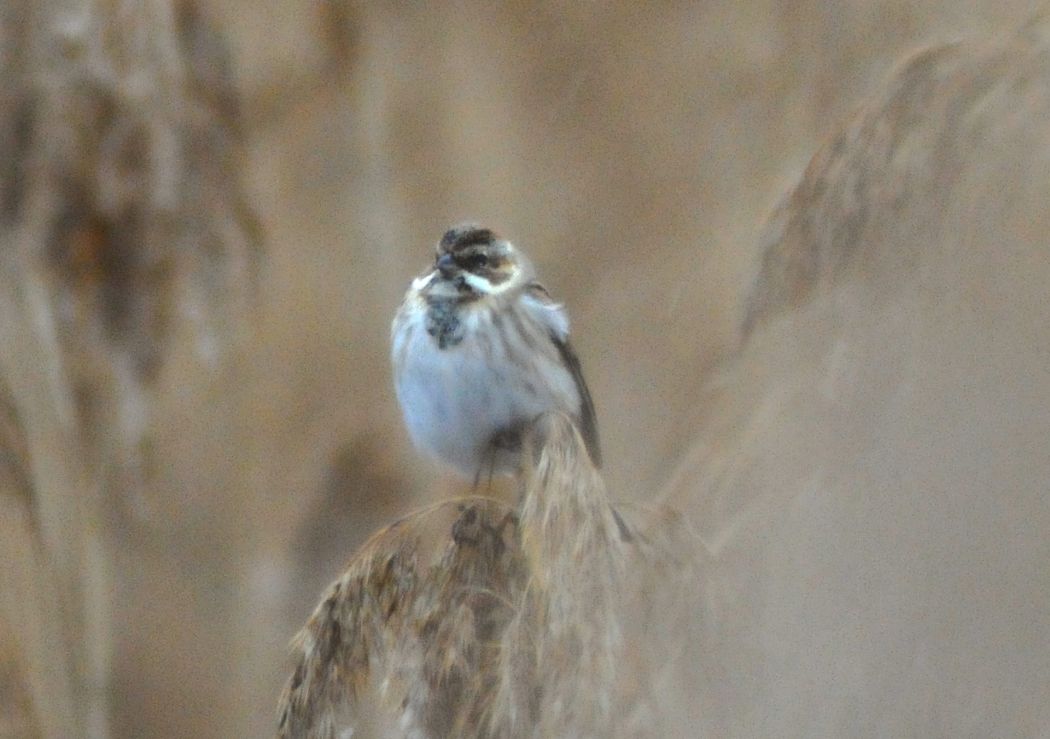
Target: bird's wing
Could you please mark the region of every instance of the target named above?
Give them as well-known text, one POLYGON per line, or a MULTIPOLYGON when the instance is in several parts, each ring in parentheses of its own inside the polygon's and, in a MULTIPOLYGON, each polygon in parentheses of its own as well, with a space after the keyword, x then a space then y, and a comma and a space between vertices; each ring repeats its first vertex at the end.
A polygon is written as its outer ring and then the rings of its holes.
POLYGON ((568 317, 562 305, 554 301, 545 288, 538 283, 532 282, 525 288, 524 297, 526 303, 535 317, 546 327, 550 335, 560 341, 567 341, 569 330, 569 322, 568 317))
POLYGON ((584 378, 579 360, 568 339, 569 327, 568 317, 562 306, 554 301, 544 287, 537 283, 531 283, 526 289, 525 296, 536 309, 535 314, 544 324, 566 367, 572 376, 581 400, 579 419, 580 430, 594 465, 601 468, 602 460, 595 410, 589 390, 584 378))

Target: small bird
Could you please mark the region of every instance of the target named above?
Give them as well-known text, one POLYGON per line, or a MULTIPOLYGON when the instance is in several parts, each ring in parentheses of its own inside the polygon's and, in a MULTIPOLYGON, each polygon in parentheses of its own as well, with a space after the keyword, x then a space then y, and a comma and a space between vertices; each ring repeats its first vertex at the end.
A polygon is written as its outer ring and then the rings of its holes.
POLYGON ((576 422, 595 466, 602 464, 594 408, 578 359, 568 340, 569 322, 565 311, 536 279, 534 267, 522 252, 487 228, 469 222, 449 229, 438 242, 434 266, 413 281, 392 324, 392 359, 396 391, 411 438, 417 447, 478 481, 482 472, 512 474, 520 469, 522 436, 534 419, 545 411, 562 410, 576 422))

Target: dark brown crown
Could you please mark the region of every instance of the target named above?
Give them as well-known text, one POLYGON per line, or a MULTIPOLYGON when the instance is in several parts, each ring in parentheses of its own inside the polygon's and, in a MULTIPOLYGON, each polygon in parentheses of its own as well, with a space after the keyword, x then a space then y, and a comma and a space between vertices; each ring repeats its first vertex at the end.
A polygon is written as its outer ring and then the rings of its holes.
POLYGON ((492 230, 472 223, 468 223, 455 226, 446 231, 439 244, 440 251, 447 253, 454 253, 472 246, 492 244, 498 238, 492 230))

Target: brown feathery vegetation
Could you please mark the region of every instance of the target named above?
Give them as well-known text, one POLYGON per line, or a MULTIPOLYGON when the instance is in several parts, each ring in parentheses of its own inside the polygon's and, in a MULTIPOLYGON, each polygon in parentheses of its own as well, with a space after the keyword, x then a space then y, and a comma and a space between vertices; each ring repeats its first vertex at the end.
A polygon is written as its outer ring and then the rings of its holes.
MULTIPOLYGON (((988 42, 941 46, 913 55, 816 158, 768 227, 766 258, 751 298, 745 345, 705 390, 706 418, 666 495, 691 513, 714 557, 701 568, 681 543, 639 567, 633 557, 650 538, 631 525, 620 531, 595 472, 581 463, 579 439, 555 419, 545 422, 513 536, 499 541, 510 548, 492 622, 441 608, 433 666, 417 655, 352 673, 375 692, 355 703, 345 685, 300 714, 292 691, 287 718, 320 716, 329 724, 285 724, 290 736, 320 736, 350 724, 375 733, 486 736, 732 735, 981 734, 1035 735, 1048 721, 1040 676, 1047 649, 1039 628, 1050 595, 1041 581, 1047 558, 1046 458, 1031 453, 1050 432, 1050 412, 1040 389, 1045 366, 1047 290, 1038 266, 1046 261, 1047 154, 1050 150, 1049 20, 1039 16, 1014 33, 988 42), (635 626, 633 599, 643 582, 664 618, 678 614, 679 628, 635 626), (691 673, 651 690, 666 663, 648 651, 688 649, 691 673), (682 580, 650 574, 654 561, 682 580), (674 596, 694 599, 685 619, 674 596), (416 666, 392 680, 393 664, 416 666), (347 725, 328 718, 339 707, 347 725), (361 723, 362 704, 373 724, 361 723)), ((384 637, 419 655, 429 646, 426 634, 397 624, 384 637)), ((418 582, 446 583, 451 560, 434 559, 418 582)), ((300 641, 315 646, 324 605, 300 641)), ((455 551, 455 523, 442 522, 447 551, 455 551)), ((507 509, 497 507, 486 524, 499 531, 507 509)))
POLYGON ((910 56, 816 157, 768 226, 763 268, 750 299, 749 334, 739 355, 720 369, 700 400, 707 410, 665 498, 687 512, 714 555, 705 583, 711 605, 708 664, 724 670, 711 695, 716 723, 735 736, 1042 736, 1050 725, 1047 695, 1050 529, 1048 501, 1050 417, 1050 282, 1050 13, 996 38, 935 46, 910 56))
MULTIPOLYGON (((580 680, 600 695, 604 648, 622 649, 611 710, 619 731, 716 735, 1047 735, 1047 20, 1017 28, 1032 0, 711 1, 658 7, 564 2, 351 3, 348 0, 14 0, 0 4, 0 736, 262 736, 272 731, 290 636, 322 589, 372 530, 462 487, 410 450, 389 384, 388 321, 434 236, 464 218, 489 221, 513 236, 534 258, 573 320, 573 337, 595 396, 607 462, 602 473, 630 532, 680 526, 619 501, 648 500, 663 489, 716 556, 696 563, 673 546, 636 536, 619 559, 590 561, 588 573, 628 573, 647 545, 654 577, 630 578, 621 634, 569 630, 541 653, 497 649, 519 682, 498 683, 464 721, 558 725, 606 721, 600 703, 531 703, 521 688, 543 669, 565 680, 571 640, 592 642, 590 672, 580 680), (267 232, 266 270, 243 193, 267 232), (754 231, 782 193, 791 191, 760 240, 754 231)), ((490 614, 510 640, 517 625, 566 624, 591 617, 584 599, 558 600, 566 581, 537 581, 535 602, 490 614)), ((416 520, 428 577, 462 513, 453 506, 416 520)), ((448 684, 429 721, 465 706, 468 688, 448 684)), ((559 558, 533 537, 527 555, 559 558)))
POLYGON ((105 3, 75 10, 59 2, 8 2, 0 10, 0 68, 4 81, 0 99, 0 526, 0 714, 14 736, 103 737, 110 734, 114 615, 113 519, 126 514, 150 485, 152 467, 153 386, 166 359, 198 349, 217 367, 233 356, 235 329, 244 321, 258 237, 236 188, 240 153, 235 109, 220 45, 191 5, 156 1, 125 6, 105 3), (190 347, 172 336, 193 323, 190 347))
MULTIPOLYGON (((800 182, 781 203, 764 229, 761 270, 748 298, 745 332, 770 317, 805 303, 813 294, 849 279, 851 273, 906 269, 938 254, 925 255, 941 241, 967 236, 963 230, 989 203, 971 195, 973 212, 960 211, 960 192, 972 183, 966 178, 1014 175, 1004 183, 1012 188, 1030 187, 1021 169, 1006 170, 1026 144, 1034 155, 1042 152, 1045 130, 1031 119, 1045 113, 1046 19, 1037 15, 1019 30, 992 41, 935 45, 910 55, 885 86, 862 103, 861 110, 815 154, 800 182)), ((981 227, 1006 220, 993 211, 981 227)))
POLYGON ((541 417, 532 437, 534 463, 529 470, 520 510, 482 496, 446 501, 403 518, 375 535, 328 591, 295 642, 296 666, 279 704, 280 737, 334 737, 349 729, 363 736, 657 736, 688 725, 683 716, 665 713, 662 708, 685 697, 695 672, 699 640, 689 638, 697 622, 698 547, 682 521, 675 515, 632 508, 628 517, 616 512, 574 426, 563 414, 541 417))

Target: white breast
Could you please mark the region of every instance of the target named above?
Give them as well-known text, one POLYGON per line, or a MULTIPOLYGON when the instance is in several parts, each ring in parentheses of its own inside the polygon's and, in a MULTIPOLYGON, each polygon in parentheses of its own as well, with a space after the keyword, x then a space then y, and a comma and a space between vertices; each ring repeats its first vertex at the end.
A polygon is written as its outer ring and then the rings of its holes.
MULTIPOLYGON (((545 410, 560 409, 575 415, 579 412, 580 399, 572 376, 562 365, 556 349, 550 343, 537 351, 519 339, 510 320, 504 319, 500 330, 511 332, 512 341, 493 340, 495 327, 488 309, 467 309, 462 316, 464 336, 458 344, 441 349, 425 329, 425 309, 407 311, 393 337, 396 391, 411 438, 418 447, 472 477, 489 461, 485 455, 492 438, 500 430, 527 422, 545 410)), ((547 342, 545 326, 535 325, 534 337, 547 342)), ((506 460, 497 460, 496 472, 510 471, 506 460)))

